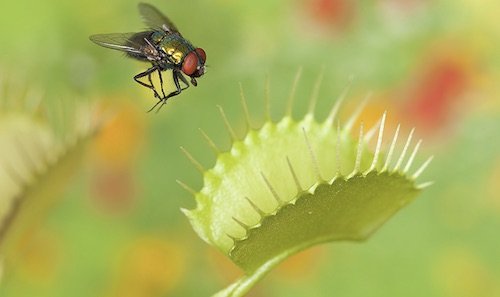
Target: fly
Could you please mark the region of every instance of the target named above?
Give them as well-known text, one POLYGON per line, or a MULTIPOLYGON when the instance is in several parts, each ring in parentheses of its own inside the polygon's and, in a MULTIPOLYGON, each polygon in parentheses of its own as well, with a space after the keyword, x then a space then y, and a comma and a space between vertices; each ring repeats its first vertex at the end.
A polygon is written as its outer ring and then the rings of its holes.
POLYGON ((99 34, 90 36, 90 40, 99 45, 108 48, 120 51, 125 52, 127 56, 138 60, 151 63, 152 65, 149 69, 134 76, 134 80, 141 85, 150 89, 159 100, 149 111, 153 110, 160 104, 158 111, 166 104, 167 99, 180 94, 184 90, 191 86, 184 75, 188 76, 192 85, 197 86, 197 78, 201 76, 205 73, 205 69, 206 53, 202 48, 194 47, 189 41, 184 38, 173 23, 157 9, 150 4, 140 3, 138 6, 139 12, 149 29, 145 31, 134 33, 121 33, 99 34), (163 86, 162 72, 171 69, 176 90, 166 95, 163 86), (161 87, 161 96, 158 92, 152 82, 151 75, 156 72, 158 73, 161 87), (139 79, 147 77, 149 83, 144 82, 139 79), (185 85, 181 87, 181 82, 185 85))

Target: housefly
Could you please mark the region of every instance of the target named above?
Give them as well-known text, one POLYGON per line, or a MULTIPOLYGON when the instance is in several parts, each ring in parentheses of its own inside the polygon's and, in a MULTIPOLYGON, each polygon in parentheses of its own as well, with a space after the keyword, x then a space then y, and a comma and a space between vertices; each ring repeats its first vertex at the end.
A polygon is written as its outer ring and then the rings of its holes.
POLYGON ((197 86, 197 78, 201 76, 205 73, 206 52, 202 49, 194 46, 184 38, 173 23, 157 9, 150 4, 140 3, 138 6, 139 12, 149 29, 145 31, 134 33, 121 33, 99 34, 90 36, 90 40, 99 45, 108 48, 120 51, 125 52, 127 56, 141 61, 150 62, 152 65, 149 69, 134 76, 134 80, 143 86, 152 90, 155 97, 160 100, 148 111, 150 111, 160 104, 158 112, 166 102, 168 98, 178 95, 184 90, 189 87, 189 82, 184 75, 188 76, 192 85, 197 86), (163 86, 162 72, 171 69, 176 90, 166 95, 163 86), (158 72, 161 89, 161 96, 158 92, 153 84, 151 76, 154 72, 158 72), (147 77, 149 83, 144 82, 139 79, 147 77), (181 82, 185 85, 181 87, 181 82))

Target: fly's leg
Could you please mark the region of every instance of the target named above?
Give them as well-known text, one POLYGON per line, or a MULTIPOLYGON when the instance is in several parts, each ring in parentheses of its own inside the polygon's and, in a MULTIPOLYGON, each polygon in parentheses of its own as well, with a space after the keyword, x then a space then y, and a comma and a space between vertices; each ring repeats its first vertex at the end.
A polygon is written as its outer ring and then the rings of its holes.
POLYGON ((164 102, 164 99, 160 99, 154 106, 147 111, 148 113, 155 109, 157 105, 158 106, 160 103, 164 102))
POLYGON ((158 72, 160 83, 162 94, 163 95, 162 100, 166 97, 164 90, 163 81, 161 71, 162 70, 158 69, 157 68, 158 72))
POLYGON ((166 100, 170 97, 172 93, 175 93, 175 91, 168 95, 169 96, 165 95, 162 76, 161 71, 172 69, 174 80, 175 83, 176 81, 176 86, 179 90, 178 83, 175 78, 176 78, 175 74, 176 70, 172 66, 168 65, 164 65, 163 67, 159 67, 154 70, 158 71, 160 83, 161 85, 161 89, 163 97, 158 96, 159 100, 148 112, 150 112, 156 108, 160 103, 161 105, 157 112, 158 112, 160 108, 164 105, 166 100))
POLYGON ((190 85, 186 79, 182 74, 183 73, 179 73, 178 75, 181 80, 185 85, 185 87, 181 89, 182 91, 188 88, 189 88, 190 85))
POLYGON ((155 94, 155 98, 156 97, 160 98, 159 95, 156 90, 152 81, 151 74, 153 73, 149 73, 147 76, 149 82, 152 87, 153 90, 155 94))
POLYGON ((151 74, 158 69, 155 65, 147 70, 134 76, 134 80, 138 83, 145 87, 146 87, 153 91, 154 93, 155 98, 159 98, 161 102, 161 98, 157 92, 152 82, 151 78, 151 74), (145 83, 139 80, 140 78, 144 77, 147 76, 150 83, 150 84, 145 83))
POLYGON ((189 87, 189 85, 186 80, 179 71, 175 70, 172 71, 173 75, 173 79, 176 89, 176 90, 168 94, 167 96, 163 98, 162 103, 158 109, 157 112, 165 105, 168 98, 173 97, 180 94, 181 92, 189 87), (180 78, 182 82, 186 84, 186 87, 182 88, 181 87, 179 82, 179 78, 180 78))

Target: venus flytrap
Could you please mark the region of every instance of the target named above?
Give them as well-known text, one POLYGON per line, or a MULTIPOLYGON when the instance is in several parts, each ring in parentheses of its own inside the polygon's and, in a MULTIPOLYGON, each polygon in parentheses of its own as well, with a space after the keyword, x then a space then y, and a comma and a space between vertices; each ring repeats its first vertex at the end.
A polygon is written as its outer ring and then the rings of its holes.
POLYGON ((296 121, 291 117, 292 105, 300 71, 294 82, 285 115, 281 120, 274 122, 269 117, 259 129, 252 129, 247 105, 242 91, 241 99, 248 130, 243 139, 238 139, 223 110, 219 107, 223 121, 232 140, 232 148, 223 153, 203 131, 202 135, 218 156, 213 168, 206 170, 186 149, 181 148, 188 158, 203 175, 204 183, 201 191, 194 191, 180 181, 182 186, 195 196, 197 204, 195 209, 183 210, 197 233, 203 240, 216 247, 244 270, 245 276, 214 296, 242 296, 259 280, 275 266, 291 255, 314 245, 330 241, 345 240, 361 241, 366 239, 401 208, 413 200, 422 188, 429 184, 417 184, 416 180, 430 162, 431 157, 415 171, 409 172, 422 141, 416 144, 408 158, 407 153, 412 145, 413 129, 409 135, 398 158, 396 150, 400 129, 398 125, 390 142, 387 155, 382 153, 382 145, 386 137, 385 124, 387 114, 383 113, 378 123, 372 129, 365 132, 362 123, 357 138, 353 139, 350 132, 362 110, 362 105, 342 127, 337 116, 342 101, 346 96, 348 88, 341 95, 324 121, 320 123, 313 117, 320 81, 314 87, 308 111, 302 120, 296 121), (368 150, 368 142, 376 136, 375 151, 368 150))
MULTIPOLYGON (((68 183, 69 179, 78 168, 83 158, 86 146, 102 123, 96 118, 92 118, 94 114, 88 105, 69 108, 63 108, 58 112, 46 117, 40 114, 40 110, 47 114, 46 108, 39 106, 41 100, 23 99, 17 98, 19 103, 25 101, 25 105, 17 108, 10 108, 3 106, 0 110, 0 226, 0 254, 5 260, 6 265, 15 265, 16 259, 23 256, 26 240, 32 228, 38 224, 48 210, 59 200, 61 192, 68 183), (55 122, 66 123, 66 127, 56 128, 55 122)), ((4 103, 6 98, 0 98, 4 103)))

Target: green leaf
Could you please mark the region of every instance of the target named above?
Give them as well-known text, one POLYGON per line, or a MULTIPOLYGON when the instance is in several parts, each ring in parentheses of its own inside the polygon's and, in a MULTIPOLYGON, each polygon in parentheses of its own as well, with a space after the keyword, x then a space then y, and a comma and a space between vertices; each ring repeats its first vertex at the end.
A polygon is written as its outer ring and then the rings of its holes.
POLYGON ((343 240, 350 240, 357 241, 366 239, 389 218, 401 208, 414 199, 418 192, 412 181, 397 173, 393 174, 372 172, 365 176, 357 175, 347 179, 337 178, 331 183, 321 183, 315 188, 313 193, 305 193, 298 196, 294 202, 283 206, 273 215, 264 217, 259 226, 248 230, 247 237, 237 240, 229 254, 235 263, 250 273, 256 270, 271 259, 285 255, 289 255, 313 245, 324 242, 343 240))
MULTIPOLYGON (((249 130, 242 140, 237 140, 223 112, 223 118, 234 141, 229 152, 219 153, 214 167, 204 172, 204 185, 199 192, 191 191, 195 196, 197 207, 192 210, 183 210, 200 237, 220 250, 245 271, 245 276, 215 296, 241 296, 273 267, 291 255, 316 244, 332 241, 349 240, 359 241, 367 238, 401 208, 413 200, 423 185, 418 186, 415 181, 429 163, 430 159, 412 174, 408 173, 422 141, 417 142, 412 151, 408 151, 412 143, 413 129, 409 135, 396 159, 395 149, 399 133, 399 126, 388 142, 388 154, 381 155, 386 114, 383 114, 378 124, 365 134, 362 123, 357 139, 351 139, 350 132, 361 109, 357 110, 342 128, 337 124, 336 115, 341 100, 338 100, 325 122, 317 123, 311 110, 301 121, 295 121, 287 114, 277 123, 267 121, 259 130, 249 130), (369 142, 373 135, 378 135, 373 150, 369 150, 369 142)), ((186 155, 199 169, 203 167, 186 151, 186 155)))
MULTIPOLYGON (((0 214, 0 249, 2 256, 10 265, 15 265, 16 257, 22 257, 26 242, 34 228, 44 219, 47 213, 59 200, 62 192, 74 174, 79 169, 84 156, 86 145, 95 133, 98 125, 90 125, 86 123, 87 127, 81 129, 77 125, 68 127, 68 133, 64 139, 59 139, 54 128, 45 121, 27 112, 5 111, 0 114, 0 182, 2 186, 0 214)), ((70 111, 74 116, 77 110, 70 111)))

